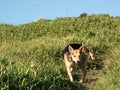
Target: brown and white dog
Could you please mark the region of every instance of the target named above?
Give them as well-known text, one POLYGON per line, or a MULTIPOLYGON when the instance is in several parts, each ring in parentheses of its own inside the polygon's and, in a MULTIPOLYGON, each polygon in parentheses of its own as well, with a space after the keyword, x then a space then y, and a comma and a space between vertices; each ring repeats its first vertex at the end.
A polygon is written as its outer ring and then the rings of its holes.
POLYGON ((90 55, 91 59, 95 60, 93 59, 95 59, 93 55, 89 50, 90 49, 88 49, 84 46, 81 44, 69 44, 68 47, 67 45, 63 51, 63 56, 67 72, 71 82, 74 83, 75 83, 73 79, 72 72, 71 74, 72 69, 72 65, 75 64, 77 64, 80 68, 82 70, 82 74, 81 79, 79 82, 81 83, 84 82, 87 72, 86 67, 88 58, 90 55))

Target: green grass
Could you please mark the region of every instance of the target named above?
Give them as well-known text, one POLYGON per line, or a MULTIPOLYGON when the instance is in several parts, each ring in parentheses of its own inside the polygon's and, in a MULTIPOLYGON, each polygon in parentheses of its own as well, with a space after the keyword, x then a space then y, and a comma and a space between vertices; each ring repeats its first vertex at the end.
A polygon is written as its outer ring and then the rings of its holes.
POLYGON ((120 83, 120 80, 119 82, 120 76, 119 77, 120 73, 120 53, 119 55, 120 51, 120 45, 119 47, 115 48, 117 47, 113 48, 113 50, 109 52, 111 53, 109 57, 110 62, 111 62, 109 67, 106 73, 105 74, 101 74, 101 75, 97 83, 96 87, 93 88, 96 90, 119 90, 120 86, 119 87, 120 83))
MULTIPOLYGON (((52 20, 46 20, 42 19, 36 22, 16 26, 3 24, 0 25, 0 81, 0 86, 1 90, 57 90, 119 90, 120 86, 120 80, 119 82, 120 76, 120 54, 119 56, 120 50, 120 37, 119 39, 120 33, 119 31, 120 27, 119 22, 119 17, 111 17, 108 15, 96 15, 84 16, 84 15, 79 17, 59 18, 52 20), (96 57, 96 61, 88 61, 87 71, 88 69, 87 79, 86 83, 73 85, 70 81, 67 74, 63 60, 62 56, 62 52, 65 46, 71 43, 80 43, 82 42, 94 53, 96 57)), ((75 67, 75 71, 73 73, 76 80, 80 79, 81 72, 78 69, 78 67, 75 67)))

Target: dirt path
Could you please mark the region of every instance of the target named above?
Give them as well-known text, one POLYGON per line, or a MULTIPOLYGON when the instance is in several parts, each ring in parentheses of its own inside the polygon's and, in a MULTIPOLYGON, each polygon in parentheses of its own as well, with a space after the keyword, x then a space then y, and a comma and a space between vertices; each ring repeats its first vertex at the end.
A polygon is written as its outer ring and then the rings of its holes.
POLYGON ((86 79, 87 78, 86 82, 82 84, 86 87, 86 90, 92 90, 92 89, 97 83, 101 74, 103 74, 107 71, 103 69, 100 70, 92 70, 88 71, 87 75, 86 79))

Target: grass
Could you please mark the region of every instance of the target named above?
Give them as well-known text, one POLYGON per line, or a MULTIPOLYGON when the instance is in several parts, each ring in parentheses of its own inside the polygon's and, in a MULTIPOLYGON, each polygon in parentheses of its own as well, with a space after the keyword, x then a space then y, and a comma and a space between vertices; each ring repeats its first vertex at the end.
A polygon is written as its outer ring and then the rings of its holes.
MULTIPOLYGON (((17 41, 18 42, 6 43, 6 45, 9 45, 4 49, 6 49, 5 54, 3 51, 4 58, 2 58, 1 59, 1 64, 2 64, 1 68, 7 68, 6 73, 3 74, 7 74, 7 82, 4 82, 2 79, 1 82, 7 83, 7 85, 9 85, 5 87, 5 83, 2 87, 4 87, 6 89, 10 88, 11 89, 30 89, 32 90, 37 89, 41 89, 45 90, 47 89, 51 90, 62 89, 60 88, 67 90, 65 89, 70 89, 72 85, 72 88, 78 88, 70 83, 67 78, 64 80, 63 76, 67 77, 67 74, 64 66, 63 61, 61 57, 62 51, 62 46, 58 44, 63 40, 61 40, 59 41, 51 38, 51 41, 50 39, 46 39, 46 41, 42 43, 43 42, 39 43, 41 40, 41 38, 37 40, 32 40, 32 43, 31 41, 23 42, 22 43, 17 41), (51 42, 52 39, 54 41, 51 43, 55 43, 59 42, 56 46, 52 46, 50 42, 51 42), (48 42, 47 46, 46 43, 46 42, 48 42), (7 58, 4 57, 9 57, 7 58), (7 62, 7 66, 6 64, 7 62), (64 74, 61 74, 62 73, 64 74)), ((6 77, 3 77, 3 79, 6 79, 6 77)), ((2 74, 1 77, 3 76, 2 74)))
MULTIPOLYGON (((36 22, 23 25, 16 26, 8 25, 1 24, 0 33, 1 34, 0 39, 0 86, 1 90, 38 90, 119 90, 120 86, 119 76, 120 74, 120 57, 119 53, 120 53, 119 24, 116 24, 120 21, 116 18, 113 18, 105 15, 103 15, 101 19, 101 15, 96 16, 84 16, 77 18, 68 18, 66 22, 66 18, 59 18, 52 21, 46 20, 40 20, 36 22), (79 43, 83 42, 96 56, 96 61, 88 61, 87 71, 88 71, 86 83, 73 85, 70 81, 67 74, 63 60, 62 56, 62 52, 65 46, 70 43, 79 43), (103 18, 106 19, 104 22, 103 18)), ((78 67, 75 67, 75 71, 73 73, 75 80, 79 80, 82 72, 78 70, 78 67)))
POLYGON ((120 83, 120 80, 119 82, 120 76, 119 77, 120 73, 120 60, 119 56, 120 58, 119 52, 120 54, 119 48, 120 50, 120 46, 116 47, 118 48, 113 48, 115 49, 110 52, 111 54, 111 56, 109 56, 110 64, 109 68, 105 74, 101 74, 101 77, 100 77, 96 86, 96 87, 93 88, 96 90, 96 89, 101 90, 105 90, 103 89, 112 90, 119 90, 120 86, 119 87, 120 83))

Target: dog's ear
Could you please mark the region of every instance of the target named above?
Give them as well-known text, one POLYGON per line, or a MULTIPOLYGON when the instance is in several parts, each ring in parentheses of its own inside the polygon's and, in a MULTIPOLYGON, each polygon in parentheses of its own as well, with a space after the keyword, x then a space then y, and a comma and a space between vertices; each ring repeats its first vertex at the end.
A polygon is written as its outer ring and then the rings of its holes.
POLYGON ((80 53, 82 53, 82 52, 84 48, 83 43, 79 48, 80 53))
POLYGON ((74 50, 69 44, 68 49, 71 54, 74 50))
POLYGON ((89 49, 85 47, 84 47, 83 51, 85 55, 88 55, 89 53, 89 49))
POLYGON ((82 45, 79 49, 80 51, 80 53, 85 53, 83 54, 88 55, 89 51, 83 44, 82 45))

